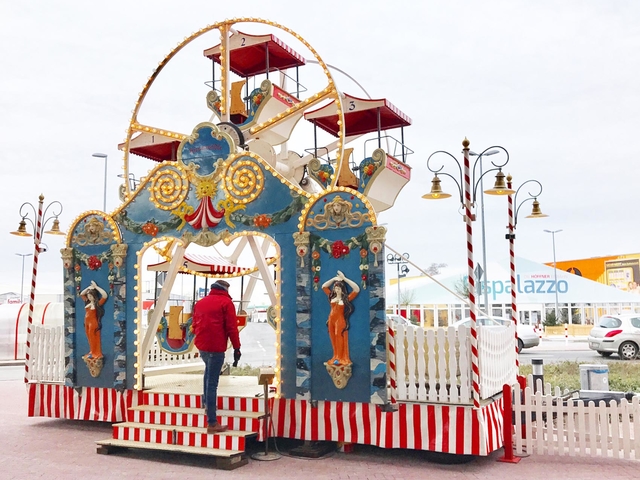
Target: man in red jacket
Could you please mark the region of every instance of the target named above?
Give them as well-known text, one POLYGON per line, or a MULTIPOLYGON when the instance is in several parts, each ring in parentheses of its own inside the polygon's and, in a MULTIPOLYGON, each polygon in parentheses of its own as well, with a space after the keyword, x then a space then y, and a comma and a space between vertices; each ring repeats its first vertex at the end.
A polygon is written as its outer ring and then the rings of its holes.
POLYGON ((236 314, 234 305, 228 291, 229 283, 223 280, 217 280, 212 286, 209 294, 195 304, 193 314, 193 331, 195 335, 194 342, 205 364, 204 379, 204 402, 208 422, 207 433, 218 433, 226 431, 228 427, 218 424, 216 414, 217 390, 221 369, 223 365, 229 338, 234 348, 234 367, 240 356, 240 345, 236 314))

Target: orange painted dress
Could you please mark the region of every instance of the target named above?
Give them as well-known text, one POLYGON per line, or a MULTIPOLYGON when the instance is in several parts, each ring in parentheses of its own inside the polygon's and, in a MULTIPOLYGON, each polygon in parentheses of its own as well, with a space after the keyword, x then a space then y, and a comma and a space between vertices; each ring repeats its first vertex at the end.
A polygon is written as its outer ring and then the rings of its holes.
MULTIPOLYGON (((97 330, 99 325, 97 315, 96 308, 91 308, 90 304, 85 305, 85 333, 86 333, 89 345, 89 352, 88 356, 95 359, 102 358, 103 356, 101 348, 101 330, 97 330)), ((106 302, 107 298, 102 298, 97 302, 102 306, 106 302)))
MULTIPOLYGON (((345 330, 346 324, 346 320, 344 314, 344 304, 337 301, 330 303, 330 311, 328 319, 328 331, 333 349, 333 356, 327 363, 338 365, 352 365, 349 354, 348 335, 348 330, 345 330)), ((348 296, 350 302, 357 296, 358 292, 352 291, 348 296)), ((330 296, 331 290, 325 287, 323 291, 330 296)))

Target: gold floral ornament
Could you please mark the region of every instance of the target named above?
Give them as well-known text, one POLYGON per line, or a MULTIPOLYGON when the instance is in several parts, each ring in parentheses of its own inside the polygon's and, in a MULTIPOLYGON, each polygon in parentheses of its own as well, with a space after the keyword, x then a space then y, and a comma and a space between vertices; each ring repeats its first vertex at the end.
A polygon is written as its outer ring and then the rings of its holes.
POLYGON ((91 245, 107 244, 112 242, 114 237, 112 233, 105 229, 105 223, 93 215, 87 222, 86 218, 85 221, 82 232, 74 236, 72 242, 80 246, 91 245))
POLYGON ((186 225, 186 221, 185 216, 192 214, 194 212, 194 208, 192 206, 188 205, 183 201, 175 210, 171 211, 172 214, 180 218, 181 222, 176 229, 179 231, 186 225))
POLYGON ((246 206, 242 204, 238 204, 234 203, 231 199, 227 198, 219 201, 217 205, 218 209, 225 211, 225 217, 224 215, 225 223, 230 227, 234 229, 236 225, 231 220, 231 214, 237 211, 246 209, 246 206))
POLYGON ((150 200, 156 208, 167 211, 172 211, 178 208, 186 198, 189 190, 189 182, 186 175, 183 170, 175 166, 168 166, 156 171, 149 183, 150 200))
POLYGON ((113 264, 116 268, 119 276, 120 274, 120 269, 124 264, 125 259, 126 261, 127 249, 127 244, 116 244, 110 246, 112 256, 113 264))
POLYGON ((343 389, 347 386, 348 382, 352 375, 352 364, 344 365, 336 365, 324 362, 325 367, 333 382, 336 388, 343 389))
POLYGON ((227 194, 227 198, 231 199, 236 203, 246 204, 255 200, 263 190, 265 181, 262 169, 257 161, 251 156, 245 155, 234 160, 229 166, 224 179, 223 187, 227 194))
POLYGON ((60 250, 64 268, 67 269, 71 268, 71 267, 74 263, 74 249, 70 247, 67 247, 60 250))
POLYGON ((89 370, 90 375, 95 378, 99 376, 104 365, 104 357, 97 358, 93 358, 89 355, 85 355, 81 357, 89 370))
POLYGON ((355 228, 360 226, 366 221, 370 221, 370 216, 368 213, 352 212, 353 204, 337 195, 329 203, 325 197, 324 201, 326 202, 322 214, 315 215, 315 217, 309 216, 306 221, 307 227, 314 227, 320 230, 340 228, 355 228))
POLYGON ((205 197, 211 197, 215 196, 216 190, 216 183, 211 179, 204 179, 199 181, 196 187, 196 196, 199 200, 205 197))
POLYGON ((295 232, 293 235, 294 241, 294 245, 296 248, 296 254, 301 258, 300 267, 305 267, 304 258, 308 253, 309 249, 310 237, 310 232, 295 232))
POLYGON ((387 231, 386 227, 380 226, 373 226, 365 228, 365 233, 367 237, 367 241, 369 244, 369 249, 374 255, 374 266, 378 267, 378 253, 382 251, 383 245, 385 241, 387 231))
POLYGON ((216 227, 225 216, 225 211, 217 209, 213 204, 213 199, 217 193, 218 185, 216 181, 216 173, 222 164, 221 160, 218 160, 215 165, 215 169, 214 173, 208 176, 198 177, 194 177, 193 181, 195 185, 196 197, 199 202, 195 210, 185 214, 181 218, 192 226, 196 230, 204 229, 205 230, 216 227))

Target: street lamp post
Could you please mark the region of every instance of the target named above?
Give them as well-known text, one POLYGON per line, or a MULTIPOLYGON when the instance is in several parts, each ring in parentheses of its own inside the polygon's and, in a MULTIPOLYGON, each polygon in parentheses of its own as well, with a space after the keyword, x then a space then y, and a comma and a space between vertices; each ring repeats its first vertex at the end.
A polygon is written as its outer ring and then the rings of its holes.
POLYGON ((108 158, 107 154, 101 153, 95 153, 91 156, 98 158, 103 158, 104 160, 104 183, 103 204, 103 212, 107 213, 106 212, 106 202, 107 180, 107 158, 108 158))
POLYGON ((393 264, 397 265, 397 314, 400 315, 400 278, 404 278, 409 271, 409 267, 405 264, 408 263, 409 255, 408 253, 398 254, 389 253, 387 256, 387 261, 389 264, 393 264))
POLYGON ((28 317, 26 350, 25 359, 25 384, 29 379, 29 366, 30 354, 31 332, 33 321, 33 315, 35 300, 35 295, 38 261, 38 256, 41 251, 45 251, 41 245, 42 234, 67 235, 60 230, 58 218, 63 209, 61 203, 57 201, 50 203, 43 211, 44 195, 40 194, 37 210, 30 202, 25 202, 20 208, 19 213, 21 217, 18 230, 10 233, 20 236, 34 236, 34 242, 33 265, 28 317), (27 232, 26 223, 27 219, 33 227, 33 234, 27 232), (53 220, 52 228, 48 231, 44 231, 45 226, 51 220, 53 220), (51 216, 47 217, 48 210, 51 209, 51 216), (32 213, 35 221, 30 216, 32 213))
POLYGON ((553 254, 554 276, 554 281, 556 286, 555 289, 555 318, 557 323, 559 318, 558 313, 558 299, 557 276, 556 257, 555 238, 555 234, 563 231, 561 229, 552 231, 546 229, 543 231, 552 235, 553 254))
POLYGON ((478 157, 471 168, 469 148, 470 142, 465 138, 462 143, 464 160, 462 165, 451 153, 444 151, 437 151, 431 154, 427 161, 427 167, 434 175, 430 193, 423 195, 424 199, 438 199, 447 198, 452 195, 443 192, 441 188, 439 174, 450 177, 457 184, 460 203, 464 209, 464 217, 466 228, 467 257, 471 330, 472 376, 472 389, 474 408, 479 408, 480 404, 477 325, 476 324, 476 303, 475 290, 476 286, 474 268, 472 222, 476 219, 471 210, 475 207, 477 187, 484 175, 492 171, 497 171, 494 187, 484 193, 496 195, 505 195, 514 194, 513 190, 507 189, 505 182, 505 176, 501 169, 509 162, 509 155, 505 148, 499 146, 491 147, 483 151, 478 157), (498 149, 506 153, 506 160, 502 163, 491 162, 494 168, 489 169, 480 174, 476 181, 476 167, 481 157, 493 149, 498 149), (444 164, 437 168, 433 168, 430 164, 433 157, 438 154, 443 154, 454 161, 458 169, 458 177, 443 171, 444 164))
MULTIPOLYGON (((511 310, 512 320, 516 329, 515 335, 516 339, 516 367, 519 368, 518 351, 517 324, 518 325, 516 295, 516 272, 515 249, 515 231, 520 207, 525 203, 529 201, 533 201, 532 213, 525 218, 540 218, 549 216, 542 213, 537 198, 542 192, 542 184, 536 180, 527 180, 521 184, 513 195, 508 195, 508 232, 505 236, 509 241, 510 263, 511 299, 511 310), (536 188, 537 193, 526 192, 529 196, 518 203, 518 194, 523 187, 529 183, 533 183, 539 188, 536 188)), ((509 174, 507 177, 507 185, 510 190, 512 187, 512 178, 509 174)))
POLYGON ((486 151, 482 154, 478 154, 470 150, 468 155, 478 157, 480 177, 480 187, 481 193, 480 197, 481 215, 482 255, 482 261, 483 263, 481 273, 476 280, 478 283, 484 287, 479 289, 479 292, 483 292, 484 306, 486 312, 489 312, 487 281, 487 269, 486 244, 485 221, 485 211, 484 207, 485 203, 484 197, 483 176, 482 158, 488 156, 494 155, 500 152, 496 149, 493 150, 486 151), (484 277, 484 285, 481 283, 484 277))
POLYGON ((24 301, 23 293, 24 279, 24 265, 25 257, 27 257, 33 255, 32 253, 25 254, 17 253, 15 254, 22 257, 22 267, 21 284, 20 297, 21 305, 24 301))

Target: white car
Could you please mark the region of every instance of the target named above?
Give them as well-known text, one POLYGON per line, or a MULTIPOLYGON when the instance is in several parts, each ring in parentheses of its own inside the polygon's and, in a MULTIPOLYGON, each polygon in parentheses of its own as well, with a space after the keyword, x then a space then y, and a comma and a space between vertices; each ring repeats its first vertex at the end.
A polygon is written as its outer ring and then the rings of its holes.
MULTIPOLYGON (((518 354, 525 348, 531 348, 539 345, 540 341, 539 335, 537 334, 532 326, 517 323, 516 333, 518 341, 518 354)), ((503 326, 507 326, 513 323, 511 319, 500 317, 492 317, 480 316, 476 318, 477 325, 482 326, 496 327, 503 326)), ((469 328, 471 324, 471 319, 469 318, 457 321, 452 325, 455 327, 462 325, 469 328)))
POLYGON ((605 358, 614 353, 618 354, 621 359, 626 360, 630 360, 635 359, 638 355, 640 347, 640 314, 621 314, 619 315, 605 315, 600 318, 597 325, 591 331, 588 337, 589 348, 596 351, 605 358))
POLYGON ((399 325, 411 326, 415 326, 412 322, 405 318, 400 315, 394 314, 386 314, 387 319, 392 321, 394 324, 399 325))

